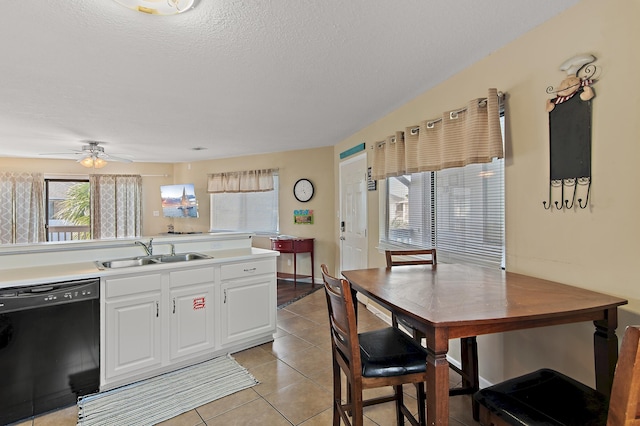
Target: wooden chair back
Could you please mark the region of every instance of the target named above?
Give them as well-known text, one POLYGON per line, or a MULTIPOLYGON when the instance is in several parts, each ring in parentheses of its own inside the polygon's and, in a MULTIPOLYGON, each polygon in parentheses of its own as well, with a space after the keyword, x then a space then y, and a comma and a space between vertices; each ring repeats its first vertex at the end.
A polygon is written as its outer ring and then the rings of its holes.
POLYGON ((616 367, 610 400, 607 421, 607 426, 636 426, 640 425, 640 326, 630 326, 626 328, 622 341, 620 353, 616 367))
POLYGON ((427 377, 425 360, 429 354, 422 347, 411 340, 403 333, 394 328, 387 327, 358 334, 355 303, 350 284, 347 280, 335 278, 329 274, 326 265, 322 263, 321 268, 329 313, 333 366, 333 425, 339 425, 341 420, 348 426, 363 426, 363 407, 395 401, 397 425, 403 425, 405 418, 414 426, 426 425, 426 398, 424 387, 427 377), (415 384, 417 392, 418 416, 417 419, 404 402, 404 394, 402 384, 415 384), (378 395, 367 399, 363 399, 363 390, 383 387, 393 387, 393 395, 378 395), (341 370, 346 375, 347 383, 346 403, 342 396, 341 370))
MULTIPOLYGON (((478 358, 477 349, 477 341, 475 336, 460 339, 461 347, 461 359, 469 365, 467 374, 455 364, 449 363, 450 368, 461 376, 462 380, 459 386, 454 385, 450 390, 450 395, 471 394, 475 393, 479 388, 478 358)), ((386 250, 385 253, 387 268, 406 265, 431 265, 435 269, 437 265, 437 261, 436 248, 430 249, 402 250, 386 250)), ((411 318, 405 317, 392 312, 392 326, 396 328, 402 327, 408 331, 415 341, 422 343, 422 340, 426 338, 425 334, 417 328, 418 326, 411 318)), ((472 399, 472 409, 474 418, 478 418, 479 407, 478 403, 472 399)))
POLYGON ((385 253, 387 267, 406 265, 422 265, 429 264, 435 266, 437 265, 436 252, 436 248, 432 249, 402 250, 386 250, 385 253))
MULTIPOLYGON (((387 268, 390 268, 394 266, 413 265, 433 265, 434 268, 437 263, 435 249, 417 249, 415 250, 386 250, 385 253, 387 268)), ((399 323, 408 329, 414 339, 420 343, 425 336, 423 332, 418 331, 408 318, 398 316, 392 312, 392 326, 397 328, 399 323)))
POLYGON ((350 285, 346 280, 333 277, 328 273, 326 265, 322 264, 321 267, 327 301, 329 316, 332 347, 337 353, 345 364, 344 366, 350 370, 359 371, 361 363, 358 337, 357 332, 357 323, 350 285))

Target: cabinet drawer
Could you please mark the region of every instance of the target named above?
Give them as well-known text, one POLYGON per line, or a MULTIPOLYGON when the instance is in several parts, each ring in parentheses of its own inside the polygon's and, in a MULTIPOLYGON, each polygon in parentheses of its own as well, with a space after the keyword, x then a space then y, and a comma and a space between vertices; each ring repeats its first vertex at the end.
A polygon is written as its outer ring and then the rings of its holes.
POLYGON ((145 274, 145 275, 116 278, 109 278, 105 279, 105 288, 106 298, 115 297, 161 290, 161 274, 145 274))
POLYGON ((272 244, 271 248, 272 250, 281 251, 285 251, 285 252, 294 250, 293 249, 293 240, 272 240, 272 244))
POLYGON ((205 268, 189 269, 170 272, 170 277, 171 287, 189 285, 203 283, 212 283, 214 280, 214 267, 203 267, 205 268))
POLYGON ((243 263, 224 265, 221 268, 221 276, 222 280, 225 280, 237 278, 242 278, 255 275, 272 273, 276 273, 275 260, 265 260, 263 261, 258 261, 247 263, 243 263))

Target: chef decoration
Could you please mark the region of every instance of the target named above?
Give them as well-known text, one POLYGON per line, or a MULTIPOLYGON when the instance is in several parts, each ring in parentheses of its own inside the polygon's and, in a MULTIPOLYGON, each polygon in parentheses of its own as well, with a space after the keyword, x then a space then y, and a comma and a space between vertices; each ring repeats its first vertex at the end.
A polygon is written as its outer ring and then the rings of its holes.
POLYGON ((595 95, 591 85, 595 83, 594 77, 596 68, 592 63, 596 58, 591 55, 579 55, 568 60, 560 66, 560 70, 566 72, 567 76, 556 89, 550 86, 546 92, 556 96, 546 102, 546 109, 549 114, 550 174, 549 200, 543 202, 544 209, 573 209, 576 204, 582 209, 588 206, 591 181, 591 101, 595 95))

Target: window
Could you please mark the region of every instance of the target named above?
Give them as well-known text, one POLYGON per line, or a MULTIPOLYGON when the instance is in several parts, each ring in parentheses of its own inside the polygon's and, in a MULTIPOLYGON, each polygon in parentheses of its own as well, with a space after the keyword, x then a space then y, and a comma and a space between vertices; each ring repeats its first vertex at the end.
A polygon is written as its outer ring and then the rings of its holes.
POLYGON ((217 193, 210 195, 211 207, 210 227, 212 231, 235 231, 252 232, 260 234, 277 234, 279 229, 278 206, 278 175, 274 173, 274 190, 261 192, 217 193))
POLYGON ((494 159, 492 163, 480 164, 472 164, 462 168, 442 170, 436 173, 437 186, 436 199, 436 246, 439 251, 439 258, 454 261, 465 261, 488 265, 503 266, 504 240, 504 159, 494 159))
POLYGON ((380 247, 426 248, 437 247, 439 260, 446 262, 470 262, 491 266, 504 266, 504 159, 495 159, 490 163, 468 165, 464 167, 447 169, 436 172, 426 172, 388 178, 386 182, 386 201, 381 216, 386 218, 380 225, 380 247))
POLYGON ((47 241, 85 240, 91 238, 90 225, 90 189, 88 180, 62 180, 46 179, 46 233, 47 241))
POLYGON ((45 179, 46 227, 46 241, 56 241, 125 238, 140 236, 141 230, 141 175, 110 175, 102 174, 100 175, 90 175, 88 179, 45 179))
POLYGON ((432 189, 432 183, 434 182, 433 173, 427 172, 395 177, 387 179, 387 203, 385 229, 381 229, 380 235, 386 237, 381 240, 389 246, 400 247, 414 247, 429 248, 433 246, 435 242, 433 196, 435 193, 432 189))

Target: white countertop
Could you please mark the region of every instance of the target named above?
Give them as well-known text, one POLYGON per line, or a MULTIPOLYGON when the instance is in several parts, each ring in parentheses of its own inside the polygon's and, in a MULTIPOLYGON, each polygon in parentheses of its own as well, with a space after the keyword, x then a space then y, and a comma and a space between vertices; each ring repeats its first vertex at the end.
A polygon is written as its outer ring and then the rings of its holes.
MULTIPOLYGON (((195 260, 184 262, 161 264, 155 264, 114 269, 99 269, 94 261, 88 261, 73 263, 66 263, 41 266, 10 268, 3 268, 0 274, 0 289, 4 288, 51 283, 98 277, 165 270, 170 269, 190 268, 199 265, 214 264, 224 262, 249 260, 251 259, 276 257, 280 253, 258 248, 252 248, 248 250, 231 250, 223 252, 216 251, 212 252, 201 251, 200 253, 213 257, 209 259, 195 260)), ((110 259, 99 259, 103 261, 110 259)))

